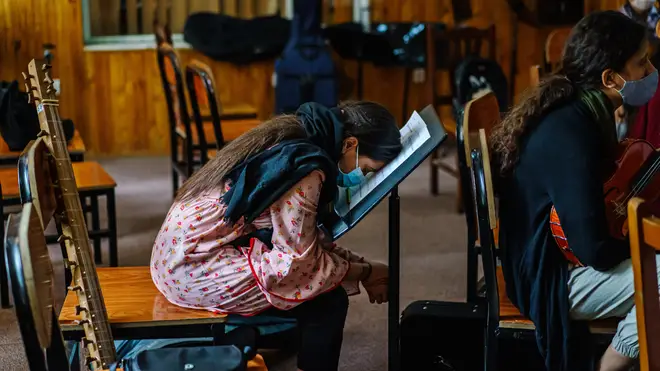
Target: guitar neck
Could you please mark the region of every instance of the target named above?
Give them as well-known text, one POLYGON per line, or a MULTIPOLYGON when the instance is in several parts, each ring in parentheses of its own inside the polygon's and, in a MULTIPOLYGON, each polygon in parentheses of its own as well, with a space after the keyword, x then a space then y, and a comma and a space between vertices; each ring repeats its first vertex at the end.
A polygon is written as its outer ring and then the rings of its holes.
POLYGON ((82 317, 80 323, 83 327, 85 334, 83 341, 90 353, 87 363, 93 365, 95 369, 106 369, 112 364, 116 362, 116 352, 94 261, 91 254, 87 227, 78 192, 72 165, 58 111, 58 104, 56 100, 43 99, 37 107, 42 130, 41 135, 48 135, 58 178, 54 181, 64 209, 60 215, 63 232, 62 238, 66 246, 68 258, 67 264, 72 273, 73 281, 70 289, 76 293, 79 301, 77 311, 82 317))

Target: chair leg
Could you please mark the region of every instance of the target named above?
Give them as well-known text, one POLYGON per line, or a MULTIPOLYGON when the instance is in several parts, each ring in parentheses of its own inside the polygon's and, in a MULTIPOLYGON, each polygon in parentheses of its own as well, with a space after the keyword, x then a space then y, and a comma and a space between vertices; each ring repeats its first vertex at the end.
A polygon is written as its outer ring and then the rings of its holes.
POLYGON ((178 172, 174 169, 172 171, 172 183, 173 197, 175 197, 178 189, 179 183, 179 176, 178 172))
MULTIPOLYGON (((457 179, 457 184, 456 205, 456 209, 457 213, 462 214, 464 211, 463 195, 462 190, 463 190, 460 176, 459 176, 455 179, 457 179)), ((459 169, 458 156, 456 159, 456 169, 459 169)))
POLYGON ((439 179, 437 166, 434 163, 437 158, 438 160, 438 151, 436 150, 432 152, 430 159, 431 163, 430 170, 430 190, 432 195, 439 195, 439 179))
POLYGON ((118 254, 117 231, 116 206, 115 199, 115 190, 113 187, 106 195, 106 204, 108 220, 107 219, 109 234, 109 263, 110 267, 118 267, 118 254))
POLYGON ((0 247, 3 249, 0 252, 0 308, 10 308, 9 285, 9 281, 7 267, 7 261, 5 245, 4 230, 4 209, 0 203, 0 214, 2 222, 1 224, 2 230, 0 230, 0 237, 1 235, 0 247))

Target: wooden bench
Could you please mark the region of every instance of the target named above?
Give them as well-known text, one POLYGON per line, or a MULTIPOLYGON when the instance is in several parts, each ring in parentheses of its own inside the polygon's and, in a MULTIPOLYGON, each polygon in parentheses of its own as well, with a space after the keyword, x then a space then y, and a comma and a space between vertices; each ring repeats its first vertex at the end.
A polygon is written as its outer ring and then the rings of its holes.
MULTIPOLYGON (((184 308, 171 303, 158 291, 152 280, 149 266, 138 267, 97 268, 97 273, 113 335, 116 339, 123 338, 184 337, 181 332, 190 331, 189 327, 207 326, 213 324, 223 324, 226 320, 226 315, 216 314, 209 311, 184 308)), ((74 294, 69 294, 66 298, 59 316, 59 322, 65 339, 72 340, 79 340, 83 335, 82 327, 76 322, 79 318, 75 309, 78 301, 74 294)))
MULTIPOLYGON (((84 154, 87 150, 78 130, 74 130, 74 135, 67 145, 72 162, 84 161, 84 154)), ((0 165, 16 165, 17 161, 21 154, 21 151, 11 151, 5 141, 0 138, 0 165)))

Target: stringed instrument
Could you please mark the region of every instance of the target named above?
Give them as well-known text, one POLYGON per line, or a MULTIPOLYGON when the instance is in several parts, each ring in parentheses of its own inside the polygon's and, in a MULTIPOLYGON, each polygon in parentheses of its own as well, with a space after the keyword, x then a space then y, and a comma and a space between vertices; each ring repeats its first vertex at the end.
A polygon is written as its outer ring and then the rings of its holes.
POLYGON ((36 107, 41 129, 39 135, 50 149, 55 169, 53 184, 58 201, 58 208, 55 215, 62 228, 60 243, 64 243, 68 256, 65 264, 71 272, 72 282, 68 289, 76 294, 79 304, 75 311, 81 316, 80 323, 86 336, 81 341, 89 352, 86 362, 92 370, 106 370, 117 361, 116 351, 94 262, 91 252, 87 226, 77 189, 76 182, 58 109, 58 104, 52 79, 49 74, 50 65, 42 61, 33 60, 28 64, 28 74, 23 74, 26 84, 26 91, 36 107))
MULTIPOLYGON (((627 210, 627 202, 634 197, 640 197, 655 205, 660 198, 660 152, 647 141, 639 139, 628 139, 619 143, 617 159, 613 173, 604 184, 605 207, 609 233, 615 238, 622 240, 626 239, 628 235, 627 210)), ((550 215, 550 229, 557 244, 567 259, 572 263, 579 266, 584 266, 570 249, 569 243, 564 233, 556 210, 553 205, 550 215)))

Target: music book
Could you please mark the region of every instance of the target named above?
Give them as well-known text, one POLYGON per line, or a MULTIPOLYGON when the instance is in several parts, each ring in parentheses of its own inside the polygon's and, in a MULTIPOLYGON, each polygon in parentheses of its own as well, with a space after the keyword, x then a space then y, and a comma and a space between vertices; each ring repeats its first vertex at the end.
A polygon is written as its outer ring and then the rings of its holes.
POLYGON ((407 123, 400 131, 403 149, 399 156, 378 171, 369 175, 366 182, 357 187, 350 189, 350 197, 347 198, 345 189, 340 188, 339 195, 334 207, 335 211, 323 226, 334 241, 338 239, 356 225, 365 216, 413 171, 440 145, 447 135, 434 108, 430 104, 420 112, 414 111, 407 123))

